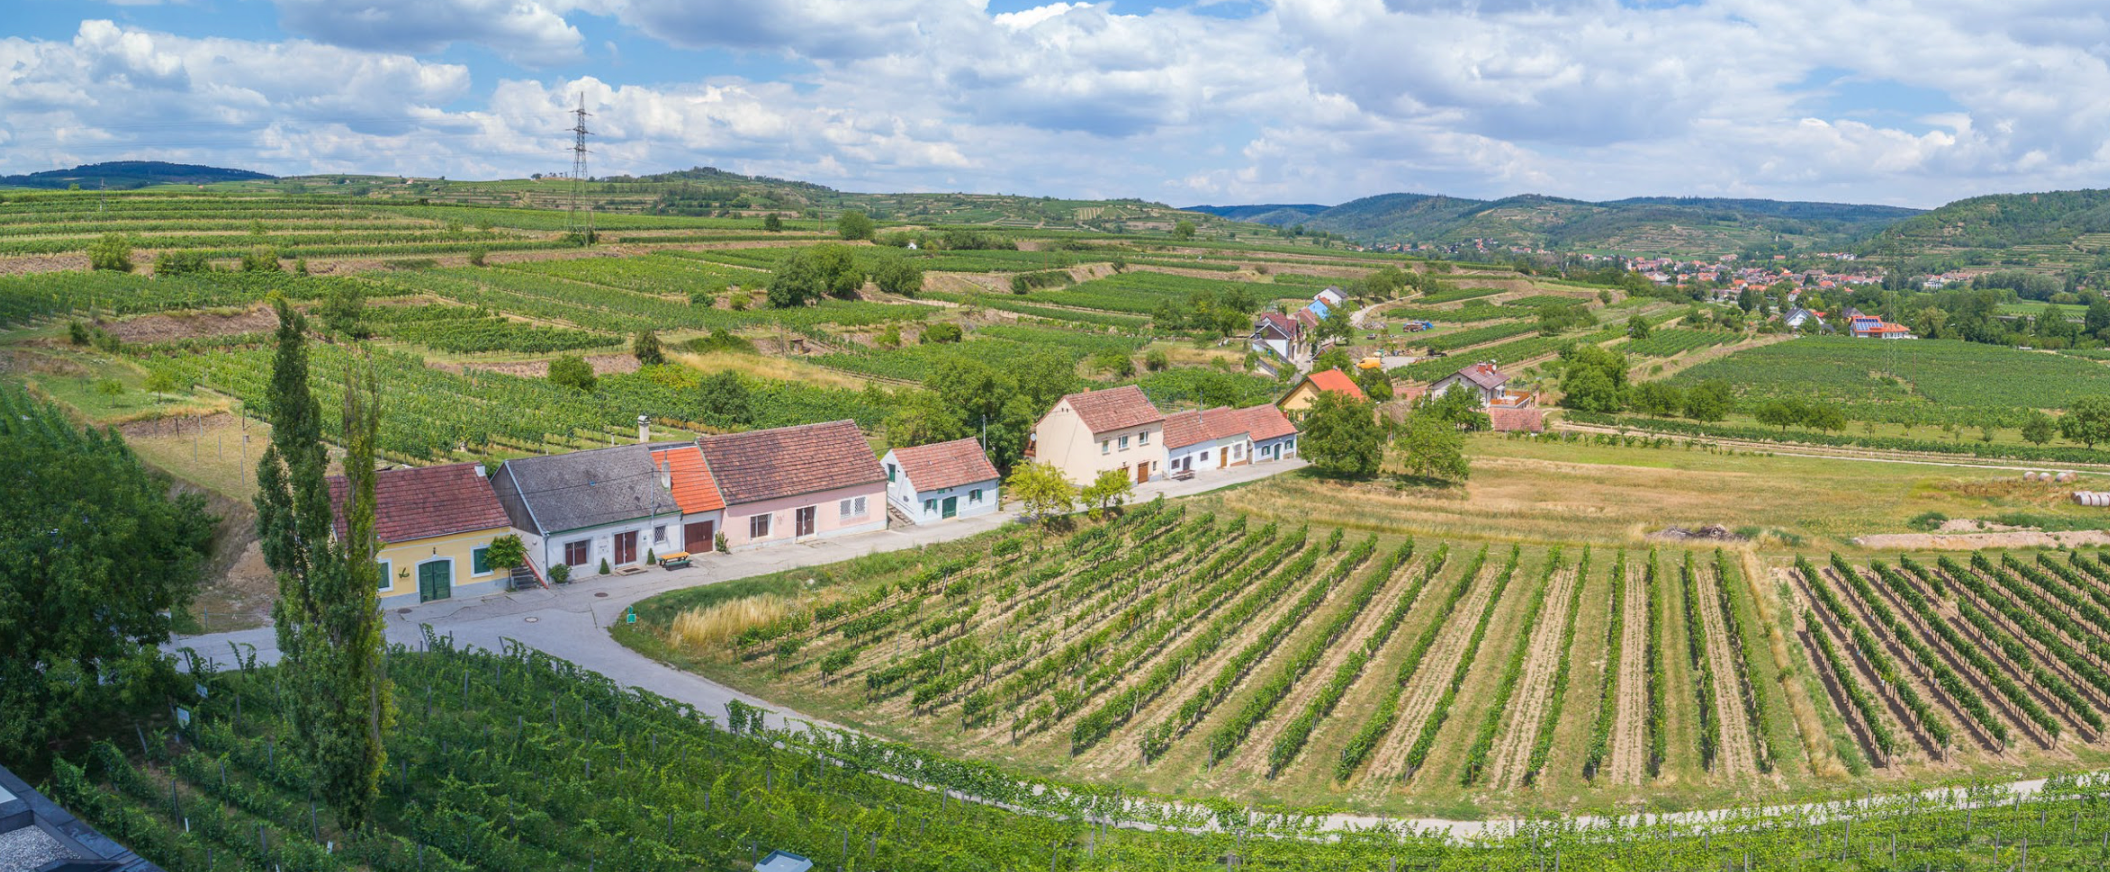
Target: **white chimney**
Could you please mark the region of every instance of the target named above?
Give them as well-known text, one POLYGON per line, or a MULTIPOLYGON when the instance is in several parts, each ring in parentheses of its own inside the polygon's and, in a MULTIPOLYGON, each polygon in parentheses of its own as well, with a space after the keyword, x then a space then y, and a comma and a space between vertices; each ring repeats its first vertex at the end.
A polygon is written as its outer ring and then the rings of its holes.
POLYGON ((640 414, 637 419, 638 425, 638 440, 640 444, 647 443, 650 437, 649 424, 649 416, 640 414))
POLYGON ((671 474, 670 461, 663 458, 659 466, 660 487, 664 488, 671 488, 671 474))

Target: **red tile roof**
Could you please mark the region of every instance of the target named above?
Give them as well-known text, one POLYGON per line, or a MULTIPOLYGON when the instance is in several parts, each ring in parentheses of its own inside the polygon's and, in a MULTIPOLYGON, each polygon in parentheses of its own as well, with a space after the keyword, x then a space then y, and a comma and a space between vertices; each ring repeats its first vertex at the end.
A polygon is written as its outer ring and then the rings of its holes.
POLYGON ((725 503, 730 506, 885 481, 884 474, 868 443, 852 420, 702 437, 696 442, 725 503))
POLYGON ((1278 407, 1270 404, 1262 404, 1238 410, 1238 414, 1243 418, 1245 427, 1250 439, 1257 442, 1292 435, 1297 432, 1295 427, 1278 407))
POLYGON ((652 451, 653 465, 668 472, 669 488, 677 505, 684 514, 702 513, 724 509, 725 503, 699 449, 694 444, 652 451))
POLYGON ((893 449, 892 454, 909 481, 919 492, 932 491, 963 485, 995 480, 1000 477, 978 442, 973 437, 946 442, 893 449))
POLYGON ((1319 390, 1345 394, 1357 400, 1362 400, 1366 398, 1359 386, 1346 374, 1337 368, 1324 371, 1311 373, 1307 379, 1319 390))
MULTIPOLYGON (((487 478, 477 474, 478 464, 472 462, 425 467, 411 467, 380 471, 375 476, 375 533, 382 543, 397 543, 511 526, 487 478)), ((347 531, 345 503, 349 484, 342 475, 328 478, 336 531, 342 537, 347 531)))
POLYGON ((1175 449, 1197 444, 1211 439, 1200 412, 1195 410, 1185 410, 1166 416, 1164 425, 1163 444, 1167 449, 1175 449))
POLYGON ((1068 403, 1091 432, 1100 433, 1131 428, 1165 420, 1164 416, 1137 386, 1127 386, 1067 395, 1061 401, 1068 403))
POLYGON ((1535 408, 1512 408, 1492 407, 1486 410, 1494 431, 1499 432, 1519 431, 1538 432, 1543 431, 1543 410, 1535 408))

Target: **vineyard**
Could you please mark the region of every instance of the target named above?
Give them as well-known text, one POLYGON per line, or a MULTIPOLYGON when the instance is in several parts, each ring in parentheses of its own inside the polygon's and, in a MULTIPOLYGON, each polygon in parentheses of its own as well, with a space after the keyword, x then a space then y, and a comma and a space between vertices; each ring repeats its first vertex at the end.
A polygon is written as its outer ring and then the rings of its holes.
POLYGON ((1713 347, 1737 340, 1737 335, 1726 331, 1698 330, 1676 328, 1659 328, 1651 331, 1645 338, 1631 340, 1619 348, 1629 354, 1653 357, 1668 357, 1689 351, 1713 347))
POLYGON ((1802 560, 1755 575, 1737 551, 1634 552, 1398 541, 1149 504, 1056 542, 1021 533, 994 538, 795 603, 780 617, 698 650, 676 628, 689 598, 678 592, 639 605, 643 629, 620 639, 801 711, 873 726, 971 757, 1025 761, 1132 790, 1203 790, 1247 801, 1347 800, 1357 807, 1416 809, 1416 801, 1463 797, 1495 807, 1613 803, 1672 780, 1762 796, 1777 779, 1818 784, 1804 728, 1788 712, 1812 704, 1841 726, 1850 763, 1905 781, 1922 771, 2101 758, 2103 718, 2110 706, 2110 557, 2072 554, 1818 564, 1802 560), (1813 692, 1782 677, 1809 671, 1813 692))
POLYGON ((295 736, 273 669, 248 663, 198 674, 197 695, 182 701, 188 726, 131 731, 54 762, 44 789, 92 824, 166 869, 271 872, 727 869, 784 849, 845 870, 1220 870, 1227 867, 1470 870, 1685 868, 1890 868, 1988 869, 2085 867, 2110 858, 2110 820, 2101 783, 2058 778, 2027 802, 1990 791, 1769 812, 1729 811, 1706 822, 1632 818, 1503 826, 1467 842, 1388 823, 1316 837, 1320 819, 1288 811, 1199 804, 1025 776, 849 734, 769 729, 760 710, 734 702, 726 712, 703 712, 641 692, 516 645, 501 653, 462 649, 431 633, 417 648, 395 646, 385 659, 397 707, 373 821, 364 831, 348 832, 322 804, 291 749, 295 736))
POLYGON ((1849 418, 1908 424, 1953 422, 1970 425, 2018 426, 2030 409, 2067 407, 2078 398, 2110 393, 2110 367, 2070 356, 1947 340, 1884 342, 1831 337, 1808 337, 1740 351, 1680 372, 1673 382, 1685 385, 1721 378, 1736 386, 1745 402, 1787 396, 1835 401, 1843 406, 1849 418))

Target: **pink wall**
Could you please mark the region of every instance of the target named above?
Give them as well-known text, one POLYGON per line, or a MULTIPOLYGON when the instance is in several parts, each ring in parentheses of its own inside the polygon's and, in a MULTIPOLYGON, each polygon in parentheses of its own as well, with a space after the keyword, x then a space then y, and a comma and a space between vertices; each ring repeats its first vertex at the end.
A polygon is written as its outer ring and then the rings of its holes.
POLYGON ((815 537, 819 537, 883 529, 886 525, 885 481, 881 480, 872 483, 773 500, 729 506, 724 511, 723 529, 730 549, 791 541, 795 530, 794 510, 808 506, 816 506, 815 537), (760 514, 770 514, 772 518, 769 536, 765 539, 750 538, 751 518, 760 514), (864 515, 846 518, 840 516, 840 501, 865 497, 864 515))

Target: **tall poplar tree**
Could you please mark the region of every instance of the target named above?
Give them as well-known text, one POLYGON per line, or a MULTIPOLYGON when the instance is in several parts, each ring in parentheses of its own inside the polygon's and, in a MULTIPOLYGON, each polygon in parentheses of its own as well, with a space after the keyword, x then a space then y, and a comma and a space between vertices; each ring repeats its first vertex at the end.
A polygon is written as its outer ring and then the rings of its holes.
POLYGON ((393 721, 393 708, 385 673, 383 626, 377 600, 374 521, 374 444, 380 410, 370 370, 346 372, 343 423, 347 453, 344 537, 332 540, 333 516, 326 474, 328 456, 319 434, 320 409, 309 388, 304 317, 279 300, 278 344, 267 410, 273 425, 272 440, 259 464, 256 504, 262 551, 279 579, 280 595, 274 614, 284 684, 290 685, 291 717, 298 739, 297 749, 319 794, 336 809, 347 828, 358 828, 369 816, 385 761, 384 738, 393 721))

